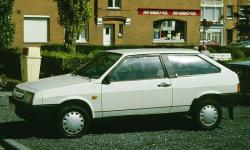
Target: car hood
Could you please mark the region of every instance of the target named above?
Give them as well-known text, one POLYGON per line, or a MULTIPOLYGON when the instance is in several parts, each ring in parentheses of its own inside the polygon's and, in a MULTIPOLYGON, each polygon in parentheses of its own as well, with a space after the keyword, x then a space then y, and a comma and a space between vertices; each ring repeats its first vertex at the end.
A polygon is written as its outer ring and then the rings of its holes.
POLYGON ((66 74, 68 75, 63 75, 57 76, 41 79, 37 81, 23 83, 18 86, 20 87, 24 87, 29 88, 40 91, 51 89, 53 89, 61 87, 73 85, 77 84, 81 84, 86 82, 90 82, 90 80, 84 77, 80 76, 75 76, 71 74, 66 74))

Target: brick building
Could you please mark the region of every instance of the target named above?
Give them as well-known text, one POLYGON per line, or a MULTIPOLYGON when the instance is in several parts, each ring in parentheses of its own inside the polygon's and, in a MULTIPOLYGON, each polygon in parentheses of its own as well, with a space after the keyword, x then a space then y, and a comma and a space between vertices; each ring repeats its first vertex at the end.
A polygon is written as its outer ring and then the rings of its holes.
POLYGON ((203 33, 204 29, 201 25, 200 32, 201 30, 201 42, 203 38, 204 40, 210 44, 228 45, 236 41, 237 39, 237 31, 233 28, 235 28, 235 23, 238 21, 234 14, 236 13, 241 14, 243 9, 250 6, 250 1, 248 0, 201 0, 201 21, 204 19, 212 23, 209 27, 205 28, 205 34, 204 31, 203 33))
MULTIPOLYGON (((80 36, 77 42, 85 44, 98 45, 142 45, 165 44, 198 44, 200 39, 199 35, 200 13, 200 2, 196 0, 180 0, 176 1, 150 0, 137 1, 129 0, 92 0, 93 11, 93 15, 87 27, 80 36)), ((57 8, 56 3, 52 0, 15 0, 13 12, 13 19, 16 24, 16 32, 13 46, 24 47, 24 46, 39 45, 49 43, 64 43, 64 29, 57 23, 57 8)))
POLYGON ((16 25, 16 32, 15 34, 13 46, 23 47, 30 46, 35 46, 43 44, 52 43, 63 43, 64 41, 64 29, 58 24, 57 17, 57 8, 56 3, 52 0, 15 0, 14 4, 13 13, 13 19, 16 25))
POLYGON ((204 29, 201 25, 201 39, 205 39, 207 43, 211 44, 215 44, 224 45, 229 44, 235 41, 236 35, 237 34, 235 30, 234 29, 234 25, 237 21, 235 17, 234 18, 234 13, 237 9, 237 0, 201 0, 201 12, 202 10, 201 21, 205 19, 211 23, 209 27, 205 28, 205 33, 203 33, 204 29))
MULTIPOLYGON (((82 44, 99 45, 139 45, 176 44, 180 45, 191 44, 196 45, 200 43, 200 39, 204 39, 212 41, 222 45, 230 43, 236 39, 236 32, 233 30, 234 24, 237 20, 232 15, 238 8, 237 0, 188 0, 169 1, 161 0, 142 0, 138 1, 130 0, 92 0, 93 14, 89 21, 88 25, 81 34, 77 42, 82 44), (200 21, 205 18, 214 24, 207 29, 204 35, 200 26, 200 21)), ((55 0, 15 0, 13 12, 13 19, 16 24, 16 31, 13 46, 23 47, 30 46, 38 46, 42 44, 55 43, 64 43, 64 28, 58 24, 58 20, 57 6, 55 0)), ((250 2, 247 0, 239 0, 240 6, 250 2)))
MULTIPOLYGON (((240 16, 239 20, 240 19, 246 19, 244 18, 244 14, 243 10, 248 7, 249 9, 250 7, 250 0, 238 0, 238 6, 237 10, 240 16)), ((250 34, 246 34, 242 37, 239 37, 240 40, 250 40, 250 34)))

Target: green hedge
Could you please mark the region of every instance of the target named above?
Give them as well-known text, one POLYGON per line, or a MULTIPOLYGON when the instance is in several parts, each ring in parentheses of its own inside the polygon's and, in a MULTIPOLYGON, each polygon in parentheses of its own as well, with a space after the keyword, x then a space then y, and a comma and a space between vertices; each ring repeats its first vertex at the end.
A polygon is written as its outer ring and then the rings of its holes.
POLYGON ((85 63, 96 55, 100 51, 93 51, 88 54, 72 53, 74 54, 64 52, 46 51, 42 51, 42 55, 41 72, 41 78, 50 76, 54 75, 58 75, 67 73, 71 72, 77 68, 85 63))
POLYGON ((246 57, 250 57, 250 48, 242 47, 226 46, 208 46, 208 50, 212 53, 232 53, 233 58, 237 59, 239 58, 246 57))
MULTIPOLYGON (((110 46, 92 45, 77 45, 76 47, 76 51, 79 53, 83 54, 87 54, 93 51, 98 50, 107 50, 124 49, 128 49, 145 48, 192 48, 195 46, 191 45, 178 46, 170 45, 151 45, 153 46, 145 45, 118 45, 110 46)), ((41 48, 42 51, 52 51, 67 52, 64 46, 65 45, 59 44, 49 44, 47 45, 42 45, 41 48)))
POLYGON ((0 48, 0 74, 4 74, 9 77, 12 78, 21 80, 21 70, 20 63, 19 50, 16 48, 6 49, 0 48))

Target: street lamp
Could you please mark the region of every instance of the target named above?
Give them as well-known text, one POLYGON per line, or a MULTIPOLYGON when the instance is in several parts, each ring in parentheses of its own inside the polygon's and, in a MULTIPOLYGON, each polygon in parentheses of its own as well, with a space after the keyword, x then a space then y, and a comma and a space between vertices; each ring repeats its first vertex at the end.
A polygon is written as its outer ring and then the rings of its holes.
POLYGON ((205 32, 206 29, 204 28, 208 26, 208 23, 206 19, 203 19, 202 23, 203 29, 203 39, 201 40, 203 40, 202 44, 204 47, 205 43, 204 44, 205 41, 205 36, 206 30, 205 32))

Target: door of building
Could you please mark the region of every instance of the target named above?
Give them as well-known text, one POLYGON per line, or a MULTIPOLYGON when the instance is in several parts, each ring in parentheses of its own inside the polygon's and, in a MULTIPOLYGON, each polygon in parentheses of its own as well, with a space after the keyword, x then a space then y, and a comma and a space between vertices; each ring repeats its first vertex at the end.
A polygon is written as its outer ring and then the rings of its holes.
POLYGON ((231 44, 233 41, 233 30, 231 29, 227 29, 227 45, 231 44))
POLYGON ((104 46, 108 46, 113 45, 113 38, 114 34, 113 36, 114 31, 113 33, 114 28, 113 30, 113 25, 104 25, 103 32, 103 44, 104 46))

